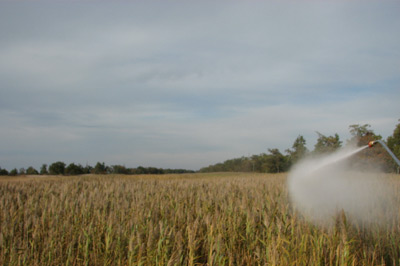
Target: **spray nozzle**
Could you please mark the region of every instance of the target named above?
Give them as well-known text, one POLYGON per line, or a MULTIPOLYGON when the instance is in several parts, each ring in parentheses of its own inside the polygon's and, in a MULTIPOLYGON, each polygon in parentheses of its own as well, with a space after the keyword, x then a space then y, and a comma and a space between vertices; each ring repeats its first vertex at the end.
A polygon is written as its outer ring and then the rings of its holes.
POLYGON ((370 141, 368 144, 368 145, 370 148, 375 144, 376 144, 377 141, 370 141))

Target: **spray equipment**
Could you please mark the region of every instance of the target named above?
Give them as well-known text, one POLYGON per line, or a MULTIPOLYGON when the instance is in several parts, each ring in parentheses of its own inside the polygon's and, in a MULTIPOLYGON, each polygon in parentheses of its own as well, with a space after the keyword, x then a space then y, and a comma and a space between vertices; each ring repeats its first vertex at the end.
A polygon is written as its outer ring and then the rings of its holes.
POLYGON ((398 165, 400 168, 400 161, 387 146, 383 141, 379 140, 374 140, 376 141, 370 141, 368 144, 369 147, 371 148, 377 143, 381 144, 385 149, 391 156, 398 165))

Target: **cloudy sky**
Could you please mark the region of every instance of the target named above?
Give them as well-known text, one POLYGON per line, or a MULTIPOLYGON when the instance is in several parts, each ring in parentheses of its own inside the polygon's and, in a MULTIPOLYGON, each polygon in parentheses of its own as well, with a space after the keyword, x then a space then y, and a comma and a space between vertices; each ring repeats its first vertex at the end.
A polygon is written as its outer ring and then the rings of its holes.
POLYGON ((291 146, 298 135, 304 136, 310 149, 315 145, 318 131, 327 135, 338 133, 343 141, 349 138, 348 125, 370 123, 373 130, 385 138, 392 134, 400 116, 400 1, 256 1, 252 2, 220 1, 0 1, 0 167, 8 169, 49 164, 58 160, 93 165, 98 161, 108 164, 123 164, 128 167, 147 166, 196 169, 232 158, 267 152, 268 148, 279 148, 282 152, 291 146))

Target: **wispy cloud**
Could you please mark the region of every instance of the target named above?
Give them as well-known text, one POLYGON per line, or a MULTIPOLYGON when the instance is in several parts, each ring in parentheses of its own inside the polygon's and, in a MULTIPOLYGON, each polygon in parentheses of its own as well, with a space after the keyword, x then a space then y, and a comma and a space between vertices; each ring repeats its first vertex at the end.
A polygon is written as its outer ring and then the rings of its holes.
POLYGON ((263 152, 270 148, 288 149, 298 134, 304 135, 312 148, 316 130, 329 134, 339 133, 345 139, 350 123, 371 123, 376 132, 385 136, 391 134, 399 117, 400 57, 399 16, 400 6, 396 1, 381 3, 375 1, 363 2, 308 3, 285 2, 249 3, 207 2, 186 4, 177 2, 127 3, 86 2, 72 4, 62 1, 56 3, 0 2, 0 122, 0 166, 10 168, 51 162, 57 160, 94 163, 98 160, 135 166, 139 164, 166 167, 185 167, 195 169, 205 165, 237 156, 263 152))

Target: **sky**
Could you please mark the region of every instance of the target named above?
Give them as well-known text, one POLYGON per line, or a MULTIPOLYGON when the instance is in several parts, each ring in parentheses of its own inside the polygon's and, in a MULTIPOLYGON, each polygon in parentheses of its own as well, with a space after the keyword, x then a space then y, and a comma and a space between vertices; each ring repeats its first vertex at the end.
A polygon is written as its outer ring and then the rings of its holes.
POLYGON ((291 147, 297 136, 302 135, 306 139, 308 148, 312 150, 318 137, 316 131, 326 135, 338 133, 342 141, 349 139, 349 124, 367 124, 385 139, 392 134, 400 116, 400 1, 131 1, 0 1, 0 167, 9 169, 50 164, 57 161, 93 165, 100 161, 110 165, 119 164, 127 167, 148 166, 164 168, 182 168, 194 170, 229 159, 268 152, 268 148, 278 148, 282 152, 291 147))

